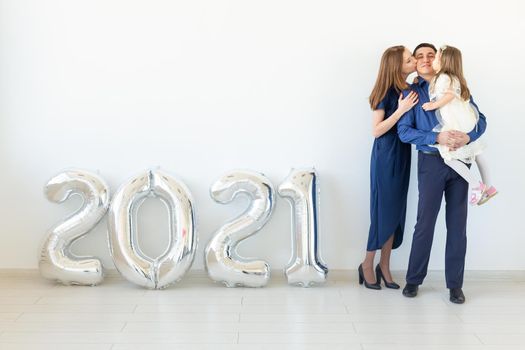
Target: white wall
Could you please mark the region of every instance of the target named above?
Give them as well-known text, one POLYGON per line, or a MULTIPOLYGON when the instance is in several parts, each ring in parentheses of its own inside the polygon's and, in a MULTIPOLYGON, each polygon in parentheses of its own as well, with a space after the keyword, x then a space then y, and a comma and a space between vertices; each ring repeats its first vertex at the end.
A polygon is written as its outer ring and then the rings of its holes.
MULTIPOLYGON (((369 159, 372 142, 367 98, 375 79, 381 53, 388 45, 405 44, 411 49, 421 41, 452 44, 463 50, 465 71, 472 93, 489 121, 486 138, 493 179, 501 193, 485 206, 472 208, 469 212, 467 269, 525 269, 524 191, 522 142, 517 140, 525 131, 522 82, 525 62, 523 6, 520 1, 454 1, 401 3, 383 0, 365 1, 358 4, 350 1, 210 1, 74 1, 0 0, 0 201, 0 268, 36 268, 39 248, 47 230, 81 205, 78 198, 60 206, 46 201, 41 190, 49 177, 70 166, 98 170, 115 191, 128 177, 156 164, 179 176, 192 191, 198 212, 200 246, 193 268, 203 268, 203 247, 217 227, 244 209, 245 199, 230 205, 215 204, 208 195, 209 185, 224 172, 238 167, 264 172, 277 187, 292 166, 315 166, 320 174, 322 255, 330 268, 356 268, 365 251, 369 220, 369 159)), ((241 245, 241 254, 267 259, 275 270, 287 264, 290 252, 290 212, 287 202, 279 198, 273 217, 264 230, 241 245)), ((166 212, 156 200, 149 200, 141 212, 140 226, 147 252, 161 252, 166 243, 166 212)), ((393 254, 393 269, 406 269, 416 212, 418 180, 413 166, 404 245, 393 254)), ((74 249, 77 253, 98 255, 112 268, 106 242, 106 219, 74 249)), ((430 269, 444 268, 445 223, 442 215, 438 220, 430 269)))

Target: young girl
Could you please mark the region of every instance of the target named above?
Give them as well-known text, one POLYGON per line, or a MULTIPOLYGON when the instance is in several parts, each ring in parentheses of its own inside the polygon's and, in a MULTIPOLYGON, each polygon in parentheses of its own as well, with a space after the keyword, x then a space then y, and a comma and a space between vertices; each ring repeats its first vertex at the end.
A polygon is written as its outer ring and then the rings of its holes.
MULTIPOLYGON (((423 104, 422 108, 427 111, 435 110, 439 125, 433 130, 437 132, 456 130, 467 133, 473 130, 477 123, 479 116, 477 111, 470 103, 470 93, 463 75, 461 50, 450 46, 443 46, 436 55, 432 66, 437 73, 430 85, 430 102, 423 104)), ((444 161, 470 184, 472 191, 470 201, 471 205, 477 204, 481 205, 497 194, 497 190, 489 184, 489 177, 485 159, 481 156, 484 146, 480 140, 476 140, 454 151, 450 151, 448 147, 443 145, 436 145, 444 161), (474 160, 477 164, 482 180, 480 182, 473 174, 465 163, 472 163, 474 160)))

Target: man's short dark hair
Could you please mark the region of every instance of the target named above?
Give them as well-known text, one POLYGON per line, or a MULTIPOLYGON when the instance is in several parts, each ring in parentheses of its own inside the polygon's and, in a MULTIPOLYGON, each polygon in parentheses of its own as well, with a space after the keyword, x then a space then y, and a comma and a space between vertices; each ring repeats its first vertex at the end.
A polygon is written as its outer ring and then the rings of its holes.
POLYGON ((427 43, 419 43, 421 44, 417 45, 413 52, 414 56, 415 55, 417 50, 420 48, 424 47, 428 47, 434 50, 435 53, 437 53, 437 49, 436 48, 433 44, 427 43))

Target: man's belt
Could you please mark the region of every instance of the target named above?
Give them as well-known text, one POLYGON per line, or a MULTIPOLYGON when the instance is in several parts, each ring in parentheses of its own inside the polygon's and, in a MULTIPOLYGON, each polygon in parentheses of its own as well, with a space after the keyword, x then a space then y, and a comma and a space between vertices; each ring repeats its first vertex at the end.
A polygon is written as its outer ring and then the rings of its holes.
POLYGON ((435 152, 429 151, 420 150, 419 152, 420 152, 427 155, 437 156, 441 157, 440 156, 439 152, 435 152))

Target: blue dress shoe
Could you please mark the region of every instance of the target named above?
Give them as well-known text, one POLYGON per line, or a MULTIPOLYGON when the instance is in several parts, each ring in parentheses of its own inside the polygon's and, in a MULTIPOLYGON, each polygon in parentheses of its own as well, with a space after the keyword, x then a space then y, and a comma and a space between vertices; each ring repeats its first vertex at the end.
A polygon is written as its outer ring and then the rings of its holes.
POLYGON ((407 283, 403 290, 402 294, 406 297, 412 298, 417 296, 418 290, 418 285, 414 284, 411 284, 407 283))
POLYGON ((459 304, 463 304, 465 301, 465 296, 461 288, 451 288, 450 291, 450 300, 452 303, 459 304))

